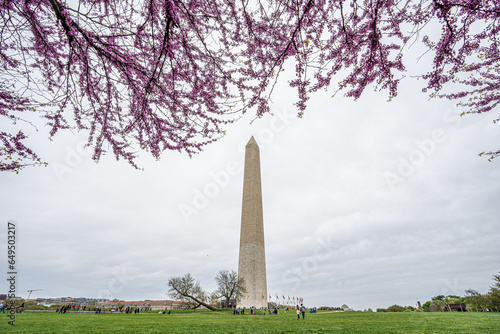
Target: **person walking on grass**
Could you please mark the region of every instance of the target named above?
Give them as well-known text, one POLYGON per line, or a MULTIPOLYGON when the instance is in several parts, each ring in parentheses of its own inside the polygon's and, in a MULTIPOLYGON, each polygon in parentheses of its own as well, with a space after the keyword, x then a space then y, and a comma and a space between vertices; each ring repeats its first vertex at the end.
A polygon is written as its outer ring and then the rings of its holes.
POLYGON ((296 310, 298 320, 300 320, 300 310, 299 305, 297 305, 296 310))
POLYGON ((305 318, 305 313, 306 309, 303 305, 302 303, 301 305, 300 312, 301 310, 303 321, 305 318))

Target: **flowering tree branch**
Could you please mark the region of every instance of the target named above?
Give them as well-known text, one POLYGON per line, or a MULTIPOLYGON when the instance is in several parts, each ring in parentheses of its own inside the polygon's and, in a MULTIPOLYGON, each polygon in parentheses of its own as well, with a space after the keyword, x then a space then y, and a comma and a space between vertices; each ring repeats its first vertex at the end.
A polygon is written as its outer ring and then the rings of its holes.
MULTIPOLYGON (((500 5, 494 0, 277 0, 265 2, 222 0, 213 1, 183 0, 27 0, 23 1, 3 0, 0 4, 0 69, 1 73, 0 114, 18 127, 23 116, 38 112, 45 119, 53 137, 61 130, 74 129, 86 132, 96 162, 110 151, 118 159, 124 159, 134 166, 139 150, 145 150, 158 160, 163 150, 176 150, 192 156, 224 135, 224 126, 240 118, 247 110, 255 108, 257 118, 269 112, 269 97, 287 60, 295 62, 295 78, 288 83, 297 90, 298 117, 302 117, 311 94, 337 83, 333 89, 357 100, 369 86, 388 91, 389 100, 397 95, 398 85, 406 68, 403 62, 404 45, 430 22, 438 22, 442 28, 437 41, 427 35, 422 41, 434 53, 433 68, 422 75, 433 95, 458 100, 465 114, 489 112, 500 104, 498 42, 500 5)), ((38 156, 20 142, 26 139, 22 130, 1 132, 0 170, 18 170, 25 165, 43 164, 38 156)), ((500 151, 484 152, 493 159, 500 151)))

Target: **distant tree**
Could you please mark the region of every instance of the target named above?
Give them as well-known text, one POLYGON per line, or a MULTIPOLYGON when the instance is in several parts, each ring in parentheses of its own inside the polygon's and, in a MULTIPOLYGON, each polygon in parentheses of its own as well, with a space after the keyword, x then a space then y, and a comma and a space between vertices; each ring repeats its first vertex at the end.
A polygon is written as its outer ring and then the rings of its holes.
POLYGON ((491 294, 487 293, 485 294, 483 294, 482 297, 483 309, 482 307, 483 312, 488 311, 494 311, 493 300, 492 302, 491 294))
POLYGON ((492 308, 494 308, 496 312, 499 312, 500 308, 500 272, 498 275, 494 275, 493 277, 494 283, 490 286, 490 290, 489 293, 492 306, 492 308))
POLYGON ((368 308, 367 312, 372 312, 374 311, 370 308, 368 308))
POLYGON ((479 311, 485 311, 486 306, 484 296, 482 295, 477 291, 472 289, 465 290, 466 294, 466 295, 465 299, 467 304, 467 306, 470 310, 479 311))
POLYGON ((377 312, 381 313, 386 312, 386 309, 382 308, 377 308, 376 311, 377 312))
POLYGON ((450 304, 452 303, 449 297, 445 297, 445 299, 443 300, 445 304, 445 307, 446 311, 452 312, 451 311, 450 304))
POLYGON ((215 278, 217 284, 217 288, 216 293, 226 298, 226 307, 228 307, 231 300, 235 300, 237 303, 240 299, 242 294, 246 293, 247 291, 244 280, 245 279, 241 277, 239 278, 236 272, 233 269, 230 273, 228 270, 221 270, 215 278))
POLYGON ((391 306, 386 309, 386 312, 403 312, 405 310, 404 307, 400 306, 395 304, 391 306))
POLYGON ((425 302, 422 306, 423 311, 425 312, 429 312, 430 310, 431 301, 426 301, 428 302, 425 302))
POLYGON ((269 302, 269 307, 272 308, 276 308, 277 306, 276 302, 269 302))
MULTIPOLYGON (((287 60, 295 69, 295 76, 288 84, 297 90, 296 107, 301 118, 312 93, 332 87, 334 91, 357 100, 368 87, 387 91, 390 100, 397 95, 398 87, 406 69, 403 60, 412 42, 420 40, 433 55, 432 65, 419 75, 426 81, 424 90, 433 90, 431 95, 459 101, 464 114, 489 112, 499 105, 500 51, 498 40, 500 3, 496 0, 315 1, 311 0, 240 1, 118 0, 3 0, 0 4, 0 115, 16 129, 0 131, 0 171, 17 171, 26 165, 43 164, 37 154, 23 144, 26 134, 21 130, 30 125, 30 114, 38 113, 48 122, 51 137, 60 131, 83 130, 88 134, 88 145, 94 149, 93 159, 98 162, 108 149, 117 159, 122 158, 134 166, 138 150, 145 150, 157 159, 165 149, 194 154, 224 135, 224 125, 236 120, 253 107, 257 118, 270 112, 270 97, 287 60), (435 36, 426 36, 421 29, 432 24, 440 25, 435 36)), ((483 153, 493 159, 500 151, 483 153)))
POLYGON ((430 299, 433 301, 437 300, 444 301, 445 297, 444 295, 437 295, 439 296, 435 296, 430 299))
POLYGON ((210 293, 209 301, 211 305, 212 305, 219 309, 221 308, 221 304, 220 297, 218 293, 214 291, 215 292, 210 293))
POLYGON ((455 295, 450 295, 446 296, 446 298, 453 299, 458 299, 462 298, 462 297, 455 295))
POLYGON ((213 311, 218 309, 204 301, 207 299, 207 294, 201 287, 200 282, 196 282, 192 276, 188 273, 182 277, 174 277, 170 278, 168 282, 169 290, 169 295, 176 300, 183 301, 187 303, 194 304, 192 308, 196 308, 202 305, 207 308, 213 311))
POLYGON ((443 300, 437 299, 433 301, 432 302, 430 305, 429 310, 431 312, 443 312, 446 306, 446 304, 443 300))

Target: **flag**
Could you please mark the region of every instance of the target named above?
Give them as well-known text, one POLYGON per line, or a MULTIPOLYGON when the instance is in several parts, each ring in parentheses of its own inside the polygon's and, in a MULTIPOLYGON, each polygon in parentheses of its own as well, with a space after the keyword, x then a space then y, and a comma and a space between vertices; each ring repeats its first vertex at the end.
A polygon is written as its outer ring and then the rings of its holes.
POLYGON ((270 294, 269 297, 270 301, 272 298, 270 294))
POLYGON ((276 298, 279 299, 278 295, 276 295, 276 298))

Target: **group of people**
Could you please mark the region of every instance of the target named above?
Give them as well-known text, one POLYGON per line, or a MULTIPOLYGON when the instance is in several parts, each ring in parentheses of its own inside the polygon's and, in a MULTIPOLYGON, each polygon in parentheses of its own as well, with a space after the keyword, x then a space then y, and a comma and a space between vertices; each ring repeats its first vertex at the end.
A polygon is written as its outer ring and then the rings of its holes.
MULTIPOLYGON (((278 310, 276 308, 273 310, 270 309, 272 308, 265 308, 262 314, 262 312, 260 309, 258 312, 259 315, 266 314, 266 310, 268 310, 269 314, 279 314, 278 310)), ((233 315, 244 315, 245 313, 245 308, 241 309, 242 308, 234 308, 233 311, 233 315)), ((250 311, 250 315, 257 315, 257 309, 252 307, 251 307, 249 311, 250 311)))
MULTIPOLYGON (((298 319, 300 320, 300 315, 302 315, 302 319, 305 320, 305 316, 306 308, 303 304, 299 305, 301 306, 297 305, 296 310, 298 319)), ((277 308, 272 309, 270 308, 266 308, 263 312, 259 311, 258 313, 259 315, 264 314, 265 315, 266 314, 266 310, 268 311, 270 315, 273 314, 279 314, 279 312, 277 308)), ((245 313, 245 309, 235 308, 233 310, 233 315, 244 315, 245 313)), ((250 315, 257 315, 257 309, 255 308, 250 308, 250 315)), ((285 314, 286 314, 288 310, 287 306, 284 310, 285 314)), ((314 307, 314 312, 315 314, 316 310, 314 307)), ((311 309, 311 312, 313 312, 313 309, 311 309)))
POLYGON ((66 313, 68 310, 77 311, 77 312, 81 310, 84 311, 85 311, 87 307, 85 304, 83 307, 80 305, 72 304, 66 304, 61 307, 57 307, 56 312, 57 313, 66 313))
MULTIPOLYGON (((56 310, 56 313, 64 314, 68 311, 78 312, 80 311, 84 312, 85 311, 92 311, 89 306, 84 305, 84 306, 73 304, 67 304, 60 307, 58 306, 56 310)), ((99 307, 98 306, 95 310, 95 314, 100 314, 103 310, 99 307)))
MULTIPOLYGON (((20 306, 15 308, 15 312, 18 313, 22 313, 24 310, 24 301, 20 306)), ((5 304, 1 303, 0 304, 0 312, 5 313, 6 309, 7 311, 7 305, 8 307, 7 301, 5 304)))
POLYGON ((133 308, 128 306, 125 309, 122 305, 121 307, 119 307, 117 311, 121 313, 121 314, 125 313, 126 314, 138 314, 140 311, 138 307, 133 308))
POLYGON ((306 309, 304 305, 302 303, 301 306, 297 305, 296 310, 297 316, 299 321, 300 320, 300 316, 302 313, 302 317, 304 321, 305 319, 305 313, 306 309))
POLYGON ((339 307, 321 307, 318 309, 322 310, 335 311, 343 311, 343 308, 339 307))
MULTIPOLYGON (((61 313, 61 314, 65 313, 69 310, 71 310, 75 311, 75 305, 72 305, 68 304, 60 307, 58 306, 56 310, 56 313, 61 313)), ((78 311, 80 307, 80 305, 79 304, 78 307, 78 311)))
MULTIPOLYGON (((273 314, 279 314, 279 310, 278 312, 277 308, 273 308, 275 309, 271 311, 270 307, 268 310, 268 311, 270 315, 273 314)), ((285 315, 286 313, 286 308, 285 310, 285 315)))
POLYGON ((243 315, 244 313, 244 309, 236 308, 238 309, 234 308, 233 311, 233 315, 241 315, 239 314, 243 315))

